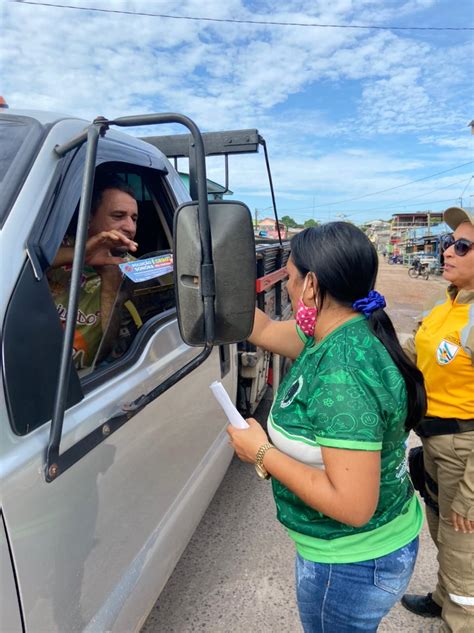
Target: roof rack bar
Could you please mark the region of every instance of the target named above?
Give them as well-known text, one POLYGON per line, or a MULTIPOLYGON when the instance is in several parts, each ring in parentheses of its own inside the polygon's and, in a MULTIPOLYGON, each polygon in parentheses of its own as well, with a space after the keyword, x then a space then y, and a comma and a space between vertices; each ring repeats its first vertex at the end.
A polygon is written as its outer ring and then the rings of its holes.
MULTIPOLYGON (((247 129, 230 131, 202 133, 204 144, 205 156, 217 155, 223 155, 247 153, 254 153, 258 152, 262 139, 256 129, 247 129)), ((193 142, 191 134, 179 134, 177 135, 153 136, 141 137, 141 139, 153 145, 159 149, 169 158, 189 157, 193 142)))

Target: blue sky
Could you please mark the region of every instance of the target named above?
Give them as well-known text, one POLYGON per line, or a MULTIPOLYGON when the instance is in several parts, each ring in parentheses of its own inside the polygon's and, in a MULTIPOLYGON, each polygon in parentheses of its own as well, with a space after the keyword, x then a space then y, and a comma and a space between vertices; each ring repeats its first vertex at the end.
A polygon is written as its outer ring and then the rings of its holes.
MULTIPOLYGON (((310 218, 325 221, 342 217, 358 222, 390 217, 394 212, 440 210, 454 204, 474 205, 474 138, 467 125, 474 117, 474 31, 363 30, 209 22, 91 12, 2 1, 0 6, 2 27, 0 92, 12 107, 45 109, 92 118, 99 114, 110 117, 147 112, 177 111, 192 117, 203 131, 257 127, 268 143, 279 213, 303 221, 310 218)), ((48 0, 52 4, 223 19, 384 26, 474 27, 474 0, 288 0, 284 3, 273 0, 179 0, 48 0)), ((271 199, 262 155, 230 158, 232 190, 262 217, 270 214, 271 199)), ((208 165, 209 178, 223 181, 223 162, 213 158, 208 165)))

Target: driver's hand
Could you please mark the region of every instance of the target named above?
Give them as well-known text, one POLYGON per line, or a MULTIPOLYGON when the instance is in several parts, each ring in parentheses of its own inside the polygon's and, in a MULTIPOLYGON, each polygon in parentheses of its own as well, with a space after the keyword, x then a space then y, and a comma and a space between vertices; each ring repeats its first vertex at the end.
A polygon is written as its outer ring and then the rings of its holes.
POLYGON ((117 230, 101 232, 91 237, 87 240, 85 252, 85 264, 96 267, 112 265, 113 264, 119 264, 124 262, 126 252, 134 252, 138 249, 138 244, 117 230), (116 256, 112 255, 111 250, 124 249, 124 256, 116 256))

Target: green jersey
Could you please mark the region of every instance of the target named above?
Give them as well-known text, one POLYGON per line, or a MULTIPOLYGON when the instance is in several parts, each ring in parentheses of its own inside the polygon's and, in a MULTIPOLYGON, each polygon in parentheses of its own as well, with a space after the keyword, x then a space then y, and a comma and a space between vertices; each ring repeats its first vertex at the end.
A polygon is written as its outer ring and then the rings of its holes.
POLYGON ((318 562, 354 562, 383 556, 405 545, 418 535, 422 524, 422 513, 407 472, 406 455, 407 434, 404 425, 407 414, 407 398, 404 380, 383 344, 371 333, 366 318, 360 315, 343 324, 316 345, 314 339, 306 340, 305 347, 280 386, 270 414, 268 427, 271 440, 281 450, 300 461, 323 468, 321 447, 381 452, 381 475, 379 501, 373 517, 363 527, 354 527, 338 522, 309 507, 276 479, 272 480, 278 518, 288 529, 302 557, 318 562))

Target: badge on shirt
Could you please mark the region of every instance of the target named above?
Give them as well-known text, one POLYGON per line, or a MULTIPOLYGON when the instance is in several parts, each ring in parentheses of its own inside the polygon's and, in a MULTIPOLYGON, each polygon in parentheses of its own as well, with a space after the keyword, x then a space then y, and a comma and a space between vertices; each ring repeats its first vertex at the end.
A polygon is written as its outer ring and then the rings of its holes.
POLYGON ((280 408, 284 408, 288 407, 299 393, 303 386, 303 376, 300 375, 298 379, 292 384, 285 395, 282 399, 280 404, 280 408))
POLYGON ((436 351, 437 361, 439 365, 445 365, 450 363, 454 359, 456 355, 459 350, 459 346, 453 343, 446 341, 444 338, 440 343, 436 351))

